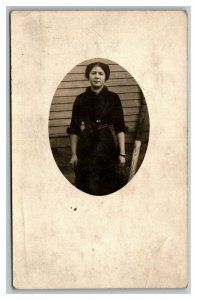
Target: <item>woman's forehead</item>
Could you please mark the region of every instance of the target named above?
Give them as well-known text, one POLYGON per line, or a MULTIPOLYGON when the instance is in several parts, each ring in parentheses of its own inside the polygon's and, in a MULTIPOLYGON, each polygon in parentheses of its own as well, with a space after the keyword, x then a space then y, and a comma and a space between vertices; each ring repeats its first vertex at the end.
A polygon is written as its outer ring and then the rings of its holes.
POLYGON ((100 72, 104 72, 104 70, 99 66, 94 66, 91 71, 91 72, 94 71, 100 72))

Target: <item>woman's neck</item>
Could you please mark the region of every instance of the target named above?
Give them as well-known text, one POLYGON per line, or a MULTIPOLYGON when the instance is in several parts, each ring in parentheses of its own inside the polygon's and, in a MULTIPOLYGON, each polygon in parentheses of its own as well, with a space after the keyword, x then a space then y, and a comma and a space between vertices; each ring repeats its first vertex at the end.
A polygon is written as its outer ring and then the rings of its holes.
POLYGON ((100 87, 99 89, 95 89, 95 88, 91 86, 91 90, 98 95, 100 93, 104 86, 100 87))

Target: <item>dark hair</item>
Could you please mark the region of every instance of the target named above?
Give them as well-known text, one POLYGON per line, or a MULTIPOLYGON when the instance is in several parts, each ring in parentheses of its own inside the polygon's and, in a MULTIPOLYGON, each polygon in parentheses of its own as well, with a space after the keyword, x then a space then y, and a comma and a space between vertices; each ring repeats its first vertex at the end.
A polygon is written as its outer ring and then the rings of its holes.
POLYGON ((105 80, 107 81, 109 79, 110 75, 110 69, 108 65, 100 62, 95 62, 93 63, 92 63, 88 65, 87 66, 85 71, 85 75, 87 79, 89 79, 89 75, 92 69, 96 66, 97 66, 101 67, 105 74, 105 80))

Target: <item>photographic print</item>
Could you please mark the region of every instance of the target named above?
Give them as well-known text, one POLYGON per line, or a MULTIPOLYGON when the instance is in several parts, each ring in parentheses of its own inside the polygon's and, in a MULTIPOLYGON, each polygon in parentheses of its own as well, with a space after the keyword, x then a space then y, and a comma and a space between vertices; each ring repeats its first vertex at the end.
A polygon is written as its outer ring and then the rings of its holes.
POLYGON ((10 16, 11 24, 11 89, 12 159, 12 246, 13 286, 17 289, 55 289, 186 288, 188 283, 187 238, 187 34, 187 14, 183 11, 125 11, 106 10, 90 11, 12 11, 10 16))
POLYGON ((55 160, 59 168, 66 178, 74 185, 81 190, 90 194, 99 196, 109 194, 115 192, 127 184, 131 179, 139 168, 144 158, 148 143, 149 129, 149 120, 147 106, 142 92, 139 86, 133 77, 125 70, 120 66, 112 61, 98 58, 86 61, 76 66, 63 78, 56 91, 51 104, 49 120, 49 134, 52 151, 55 160))

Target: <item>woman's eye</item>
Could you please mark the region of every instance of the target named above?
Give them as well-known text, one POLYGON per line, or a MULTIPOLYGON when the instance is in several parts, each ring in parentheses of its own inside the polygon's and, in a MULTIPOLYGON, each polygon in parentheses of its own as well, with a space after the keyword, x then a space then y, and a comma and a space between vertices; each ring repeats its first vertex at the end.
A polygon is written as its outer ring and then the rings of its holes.
POLYGON ((99 74, 97 75, 103 76, 105 74, 101 72, 97 73, 95 72, 91 72, 91 75, 94 75, 99 74))

